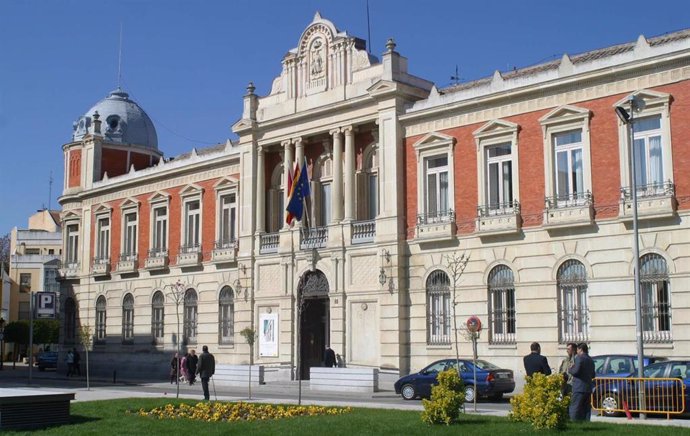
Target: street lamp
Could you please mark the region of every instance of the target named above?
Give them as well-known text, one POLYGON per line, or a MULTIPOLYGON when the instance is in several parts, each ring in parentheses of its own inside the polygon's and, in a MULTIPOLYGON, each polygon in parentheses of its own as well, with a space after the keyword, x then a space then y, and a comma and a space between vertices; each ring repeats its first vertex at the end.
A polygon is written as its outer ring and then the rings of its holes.
POLYGON ((0 317, 0 370, 4 370, 4 330, 5 324, 6 322, 4 318, 0 317))
MULTIPOLYGON (((638 217, 636 151, 634 144, 634 114, 644 109, 645 104, 643 100, 638 97, 633 95, 628 99, 629 111, 623 106, 616 106, 615 111, 620 120, 626 127, 629 148, 630 150, 628 162, 631 179, 631 190, 633 217, 633 231, 634 239, 633 243, 634 279, 635 308, 637 349, 638 357, 638 378, 643 378, 643 361, 644 357, 643 340, 643 331, 641 309, 641 297, 639 263, 639 238, 638 217)), ((638 389, 640 405, 640 409, 644 410, 645 406, 644 389, 638 389)), ((645 414, 640 414, 641 419, 645 418, 645 414)))

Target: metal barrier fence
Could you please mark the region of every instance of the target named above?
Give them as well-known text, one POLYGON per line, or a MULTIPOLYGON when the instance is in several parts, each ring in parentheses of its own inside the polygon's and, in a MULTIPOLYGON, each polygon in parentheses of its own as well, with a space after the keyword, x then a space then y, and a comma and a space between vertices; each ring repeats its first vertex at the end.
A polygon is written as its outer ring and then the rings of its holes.
POLYGON ((666 414, 668 419, 673 414, 683 414, 686 407, 685 387, 682 379, 676 378, 595 378, 592 396, 592 408, 609 416, 614 416, 623 413, 647 413, 666 414))

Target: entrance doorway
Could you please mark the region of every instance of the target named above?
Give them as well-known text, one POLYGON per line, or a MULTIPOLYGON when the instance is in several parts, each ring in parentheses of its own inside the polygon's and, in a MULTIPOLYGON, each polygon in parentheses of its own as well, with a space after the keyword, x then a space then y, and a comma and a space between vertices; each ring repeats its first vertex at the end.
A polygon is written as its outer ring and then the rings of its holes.
POLYGON ((327 280, 324 274, 319 270, 305 273, 301 281, 301 285, 298 291, 301 296, 300 335, 300 355, 301 367, 300 376, 302 380, 309 380, 309 368, 323 366, 325 346, 329 344, 330 338, 330 303, 328 295, 329 289, 327 280))

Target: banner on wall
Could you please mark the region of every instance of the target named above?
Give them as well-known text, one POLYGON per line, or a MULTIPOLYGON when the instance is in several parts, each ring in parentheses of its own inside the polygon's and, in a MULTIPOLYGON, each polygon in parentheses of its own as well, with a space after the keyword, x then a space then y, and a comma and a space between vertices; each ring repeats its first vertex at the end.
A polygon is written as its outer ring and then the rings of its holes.
POLYGON ((274 313, 260 313, 259 330, 259 357, 278 357, 278 314, 274 313))

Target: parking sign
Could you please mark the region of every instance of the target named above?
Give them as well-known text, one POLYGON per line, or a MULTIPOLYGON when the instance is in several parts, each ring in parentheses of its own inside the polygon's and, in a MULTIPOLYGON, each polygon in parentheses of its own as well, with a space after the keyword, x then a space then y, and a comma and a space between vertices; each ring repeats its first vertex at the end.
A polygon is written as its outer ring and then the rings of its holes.
POLYGON ((36 295, 37 301, 36 310, 36 314, 37 318, 50 319, 55 319, 56 315, 56 294, 53 292, 38 292, 36 295))

